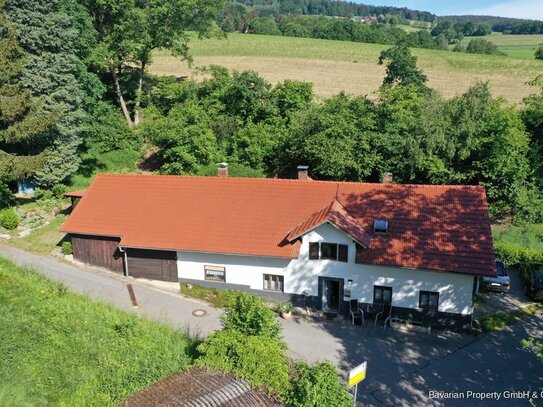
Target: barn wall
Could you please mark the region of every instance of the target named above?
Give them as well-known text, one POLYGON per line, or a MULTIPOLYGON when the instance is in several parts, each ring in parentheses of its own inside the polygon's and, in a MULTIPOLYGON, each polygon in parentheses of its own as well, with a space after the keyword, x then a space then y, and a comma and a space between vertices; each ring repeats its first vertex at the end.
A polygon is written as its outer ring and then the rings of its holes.
POLYGON ((177 253, 173 251, 149 250, 141 249, 127 249, 128 269, 128 274, 133 277, 178 282, 177 267, 177 253))
POLYGON ((74 259, 90 265, 102 267, 123 274, 123 256, 118 249, 120 238, 101 236, 79 235, 71 235, 74 259))

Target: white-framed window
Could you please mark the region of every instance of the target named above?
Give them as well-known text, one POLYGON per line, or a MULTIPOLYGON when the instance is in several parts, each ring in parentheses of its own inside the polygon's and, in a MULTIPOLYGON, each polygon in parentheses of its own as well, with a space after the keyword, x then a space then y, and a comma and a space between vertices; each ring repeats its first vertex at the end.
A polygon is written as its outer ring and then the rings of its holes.
POLYGON ((216 281, 225 282, 226 280, 226 272, 225 268, 226 267, 205 265, 204 268, 205 276, 205 280, 216 281))
POLYGON ((391 304, 392 294, 392 287, 382 286, 374 286, 374 293, 373 302, 376 303, 382 303, 391 304))
POLYGON ((342 244, 322 242, 309 242, 309 259, 314 260, 320 259, 323 260, 331 260, 343 262, 348 262, 348 245, 342 244))
POLYGON ((263 289, 265 290, 274 291, 278 291, 283 292, 284 290, 284 277, 280 275, 263 274, 263 289))
POLYGON ((422 291, 421 289, 419 299, 419 307, 421 308, 438 310, 439 298, 439 292, 422 291))

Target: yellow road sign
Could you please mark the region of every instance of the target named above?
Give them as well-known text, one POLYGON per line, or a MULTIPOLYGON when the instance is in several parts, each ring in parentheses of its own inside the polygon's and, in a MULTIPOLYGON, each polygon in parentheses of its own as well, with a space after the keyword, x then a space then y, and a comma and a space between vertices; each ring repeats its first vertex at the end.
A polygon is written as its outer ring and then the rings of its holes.
POLYGON ((351 387, 355 385, 361 381, 365 379, 366 376, 367 362, 363 362, 363 363, 357 366, 350 371, 349 376, 348 383, 349 387, 351 387))

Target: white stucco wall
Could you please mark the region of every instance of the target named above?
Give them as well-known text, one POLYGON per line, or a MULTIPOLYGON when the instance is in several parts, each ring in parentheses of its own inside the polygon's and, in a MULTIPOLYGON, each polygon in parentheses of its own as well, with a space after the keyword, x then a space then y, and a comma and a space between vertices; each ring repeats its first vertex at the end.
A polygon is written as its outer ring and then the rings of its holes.
POLYGON ((420 290, 439 292, 439 311, 468 315, 472 313, 472 300, 473 276, 449 273, 381 266, 355 264, 355 243, 343 232, 326 223, 303 237, 299 258, 294 260, 260 257, 224 255, 200 253, 178 252, 178 274, 180 278, 204 280, 204 265, 222 266, 226 267, 226 283, 247 285, 256 290, 263 290, 263 274, 284 275, 285 293, 299 294, 306 289, 311 289, 312 295, 318 295, 318 276, 331 277, 344 279, 345 289, 349 279, 353 280, 351 298, 355 298, 367 303, 373 302, 373 285, 379 285, 393 287, 392 305, 401 307, 418 309, 420 290), (309 242, 323 242, 345 244, 349 245, 348 263, 329 260, 309 260, 309 242))

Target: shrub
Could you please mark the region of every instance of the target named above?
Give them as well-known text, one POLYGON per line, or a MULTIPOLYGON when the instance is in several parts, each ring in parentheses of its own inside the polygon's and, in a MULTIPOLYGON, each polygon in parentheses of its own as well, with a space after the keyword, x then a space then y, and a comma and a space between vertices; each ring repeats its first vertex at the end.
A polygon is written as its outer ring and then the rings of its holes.
POLYGON ((0 183, 0 209, 3 209, 11 206, 15 204, 15 198, 13 194, 7 186, 7 185, 0 183))
POLYGON ((63 198, 63 195, 66 191, 67 193, 67 188, 65 185, 61 184, 57 184, 53 186, 51 190, 53 197, 58 198, 63 198))
POLYGON ((267 336, 247 336, 243 333, 232 329, 225 329, 209 335, 203 343, 197 348, 201 355, 197 360, 197 364, 220 370, 224 372, 231 372, 238 376, 248 380, 254 386, 266 385, 269 392, 284 395, 289 392, 289 365, 282 346, 275 340, 267 336))
POLYGON ((53 198, 53 193, 51 190, 41 189, 39 188, 35 190, 34 197, 38 200, 47 200, 53 198))
POLYGON ((536 50, 535 54, 535 58, 541 60, 543 60, 543 45, 542 45, 536 50))
POLYGON ((9 208, 2 210, 0 213, 0 226, 1 226, 8 230, 12 230, 16 228, 19 224, 19 217, 15 211, 14 208, 9 208))
POLYGON ((301 407, 310 406, 314 407, 343 406, 348 407, 352 405, 352 401, 346 387, 341 381, 335 368, 331 363, 327 362, 320 363, 310 366, 303 362, 301 362, 296 365, 293 373, 291 390, 287 396, 287 404, 293 407, 301 407))
POLYGON ((288 301, 288 302, 281 303, 278 308, 278 311, 284 313, 288 313, 292 311, 293 310, 293 306, 292 302, 288 301))
POLYGON ((63 255, 69 255, 73 254, 73 249, 72 244, 73 243, 65 241, 67 242, 63 242, 61 246, 61 251, 63 255))
POLYGON ((471 53, 486 54, 501 55, 505 54, 498 49, 497 45, 487 40, 480 38, 470 40, 466 48, 466 52, 471 53))
POLYGON ((495 251, 498 258, 508 266, 518 265, 522 263, 543 263, 543 249, 519 246, 508 242, 497 242, 495 245, 495 251))
POLYGON ((272 310, 265 306, 261 298, 255 296, 244 292, 237 292, 231 299, 225 308, 224 312, 221 316, 222 323, 225 329, 231 329, 236 330, 245 335, 253 336, 264 335, 278 340, 280 333, 280 325, 275 318, 275 314, 272 310))

